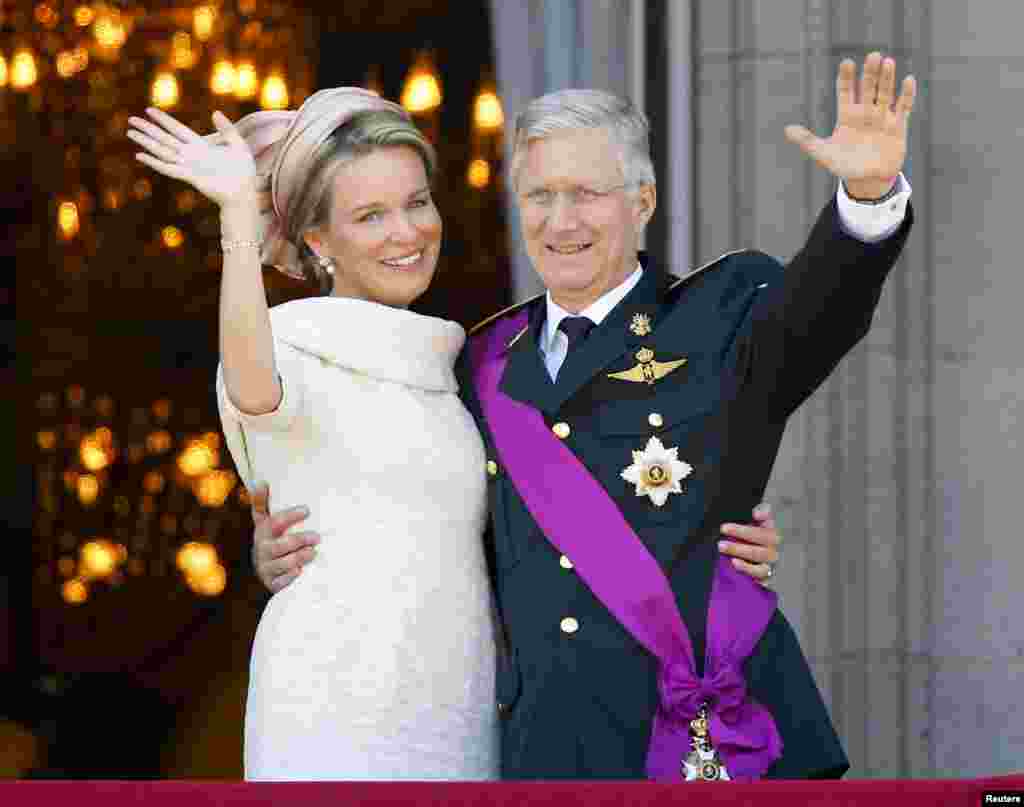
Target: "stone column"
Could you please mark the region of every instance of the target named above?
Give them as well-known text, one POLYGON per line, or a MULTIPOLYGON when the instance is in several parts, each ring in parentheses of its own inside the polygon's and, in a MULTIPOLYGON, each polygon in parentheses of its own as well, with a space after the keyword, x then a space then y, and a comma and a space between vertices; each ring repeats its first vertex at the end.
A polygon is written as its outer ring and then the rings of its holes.
MULTIPOLYGON (((793 416, 767 495, 777 509, 787 540, 778 580, 783 609, 793 622, 853 763, 852 776, 921 776, 931 772, 932 616, 929 597, 934 588, 935 567, 920 560, 935 557, 932 289, 930 179, 927 172, 929 117, 926 106, 915 114, 910 174, 918 226, 888 285, 870 336, 837 369, 827 383, 793 416)), ((822 135, 831 131, 835 113, 834 71, 845 55, 859 60, 876 46, 896 56, 899 72, 928 72, 929 44, 920 4, 815 0, 731 1, 694 4, 696 185, 695 248, 699 264, 729 249, 753 246, 785 259, 799 249, 819 211, 835 191, 835 182, 783 138, 786 123, 804 123, 822 135)))

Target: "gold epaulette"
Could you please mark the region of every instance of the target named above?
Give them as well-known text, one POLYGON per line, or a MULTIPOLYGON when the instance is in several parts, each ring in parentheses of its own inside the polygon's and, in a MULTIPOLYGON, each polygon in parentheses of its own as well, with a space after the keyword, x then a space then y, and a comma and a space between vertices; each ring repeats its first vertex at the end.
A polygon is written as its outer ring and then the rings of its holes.
POLYGON ((725 253, 693 270, 687 274, 674 281, 669 287, 669 291, 673 290, 682 284, 691 280, 701 274, 712 268, 729 257, 740 253, 751 251, 748 249, 737 249, 725 253))
POLYGON ((544 291, 525 300, 507 307, 481 321, 469 329, 468 334, 471 336, 481 329, 498 319, 523 307, 544 296, 544 291))

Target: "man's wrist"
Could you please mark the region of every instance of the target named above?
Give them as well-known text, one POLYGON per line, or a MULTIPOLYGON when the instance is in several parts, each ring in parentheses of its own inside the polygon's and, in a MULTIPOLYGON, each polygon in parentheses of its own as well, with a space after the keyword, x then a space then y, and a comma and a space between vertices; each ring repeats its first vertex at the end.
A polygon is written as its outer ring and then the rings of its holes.
POLYGON ((895 196, 899 189, 899 174, 889 179, 875 180, 842 180, 847 194, 852 201, 864 204, 880 204, 895 196))

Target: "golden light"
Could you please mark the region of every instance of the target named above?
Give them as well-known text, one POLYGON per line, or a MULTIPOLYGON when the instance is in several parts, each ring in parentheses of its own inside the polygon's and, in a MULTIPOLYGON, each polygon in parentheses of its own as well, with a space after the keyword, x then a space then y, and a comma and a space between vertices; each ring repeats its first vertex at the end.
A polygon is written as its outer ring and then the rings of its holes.
POLYGON ((155 470, 147 473, 144 478, 143 482, 143 486, 147 493, 155 495, 163 491, 165 484, 165 478, 160 472, 155 470))
POLYGON ((88 26, 93 22, 95 15, 94 10, 89 6, 84 4, 79 6, 74 10, 73 15, 76 24, 80 27, 84 27, 88 26))
POLYGON ((78 59, 73 51, 65 50, 58 53, 55 61, 58 74, 63 78, 71 78, 78 70, 78 59))
POLYGON ((222 59, 215 63, 212 70, 210 85, 211 89, 215 94, 222 95, 230 94, 234 91, 236 83, 236 67, 229 61, 222 59))
POLYGON ((0 54, 0 87, 6 86, 8 82, 8 66, 6 57, 2 54, 0 54))
POLYGON ((79 549, 79 574, 86 580, 107 578, 115 572, 120 562, 120 555, 116 546, 108 540, 103 539, 88 542, 79 549))
POLYGON ((271 74, 264 80, 260 96, 260 106, 266 110, 273 110, 286 109, 289 103, 289 96, 287 86, 283 77, 278 74, 271 74))
POLYGON ((152 189, 151 181, 144 177, 137 180, 132 187, 133 194, 137 200, 142 200, 147 198, 151 195, 152 189))
POLYGON ((78 579, 67 580, 61 587, 62 598, 69 604, 77 605, 84 603, 88 597, 88 588, 84 582, 78 579))
POLYGON ((241 100, 246 100, 254 98, 257 94, 259 90, 259 83, 255 65, 250 61, 243 61, 237 65, 235 80, 235 87, 234 92, 236 97, 241 100))
POLYGON ((180 69, 188 69, 194 66, 198 60, 199 53, 193 48, 191 35, 186 32, 177 32, 172 36, 171 62, 174 67, 180 69))
POLYGON ((176 555, 176 567, 187 576, 201 577, 207 575, 217 566, 219 561, 216 549, 212 544, 196 541, 189 541, 180 548, 176 555))
POLYGON ((110 50, 116 50, 124 44, 127 38, 127 28, 120 15, 108 11, 97 17, 93 25, 93 33, 98 44, 103 48, 110 50))
POLYGON ((65 487, 69 493, 77 492, 79 473, 72 469, 64 471, 63 475, 62 475, 65 487))
POLYGON ((176 249, 182 246, 184 242, 184 235, 180 229, 170 225, 163 228, 161 235, 162 240, 165 246, 170 249, 176 249))
POLYGON ((219 450, 221 446, 221 435, 217 432, 211 431, 203 434, 200 439, 214 450, 219 450))
POLYGON ((201 440, 191 440, 178 456, 177 463, 179 469, 188 476, 199 476, 212 470, 219 462, 217 452, 201 440))
POLYGON ((423 113, 434 109, 440 106, 442 99, 441 87, 438 79, 427 56, 421 56, 414 65, 406 79, 401 95, 401 105, 411 113, 423 113))
POLYGON ((193 29, 196 36, 199 40, 204 41, 211 36, 216 18, 216 12, 213 7, 204 5, 196 8, 193 15, 193 29))
POLYGON ((468 167, 467 176, 467 181, 470 186, 479 190, 487 187, 490 181, 491 175, 491 170, 490 165, 487 160, 477 158, 473 160, 468 167))
POLYGON ((58 571, 61 576, 66 578, 74 576, 76 568, 76 562, 74 558, 65 556, 58 559, 58 571))
POLYGON ((166 453, 171 448, 172 442, 172 437, 167 431, 161 430, 149 434, 146 439, 146 447, 149 453, 155 455, 166 453))
POLYGON ((72 50, 76 64, 76 72, 80 72, 88 67, 89 61, 89 52, 87 48, 81 45, 72 50))
POLYGON ((42 451, 50 451, 55 448, 57 441, 57 434, 52 430, 44 430, 37 433, 37 444, 42 451))
POLYGON ((117 189, 109 188, 103 192, 102 201, 105 208, 109 210, 117 210, 121 204, 121 195, 117 189))
POLYGON ((35 83, 38 77, 38 72, 35 57, 32 51, 26 48, 16 50, 12 57, 10 72, 10 83, 13 88, 18 90, 27 89, 35 83))
POLYGON ((226 571, 222 565, 217 564, 207 573, 201 576, 196 576, 192 575, 186 576, 186 582, 193 591, 198 594, 211 597, 221 594, 226 586, 226 571))
POLYGON ((233 472, 225 470, 214 470, 207 473, 200 478, 195 487, 195 494, 200 503, 208 507, 219 507, 223 505, 234 488, 236 483, 236 477, 233 472))
POLYGON ((107 428, 103 427, 84 437, 79 445, 79 454, 83 466, 90 471, 97 472, 108 466, 113 461, 115 454, 113 444, 113 437, 111 431, 107 428))
POLYGON ((57 218, 59 233, 64 240, 71 240, 79 233, 80 227, 80 222, 78 208, 74 202, 66 201, 59 204, 57 218))
POLYGON ((179 84, 173 73, 167 72, 160 72, 154 79, 151 90, 151 100, 154 105, 163 109, 168 109, 176 105, 179 99, 179 84))
POLYGON ((259 38, 263 31, 263 26, 259 20, 251 20, 242 28, 241 41, 246 44, 250 44, 254 42, 259 38))
POLYGON ((504 119, 502 107, 500 101, 494 91, 481 91, 475 99, 474 108, 474 124, 480 131, 490 131, 499 130, 504 124, 504 119))
POLYGON ((83 505, 88 506, 94 503, 98 497, 100 488, 99 480, 91 474, 82 474, 77 478, 76 485, 78 498, 83 505))
POLYGON ((46 3, 40 3, 36 5, 34 12, 36 20, 45 27, 52 28, 56 26, 59 21, 60 17, 59 13, 46 3))
POLYGON ((155 418, 164 423, 169 418, 172 411, 172 402, 169 400, 164 398, 154 401, 151 407, 151 410, 155 418))

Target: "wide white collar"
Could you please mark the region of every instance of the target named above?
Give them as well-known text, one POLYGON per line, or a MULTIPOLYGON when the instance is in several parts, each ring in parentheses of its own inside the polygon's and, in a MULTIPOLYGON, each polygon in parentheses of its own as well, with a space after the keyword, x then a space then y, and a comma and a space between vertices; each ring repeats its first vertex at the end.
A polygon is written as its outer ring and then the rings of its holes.
POLYGON ((271 326, 275 339, 329 363, 373 377, 434 391, 454 392, 458 388, 453 369, 455 361, 465 341, 465 330, 457 323, 358 299, 337 297, 314 297, 290 301, 274 307, 270 310, 271 326))

